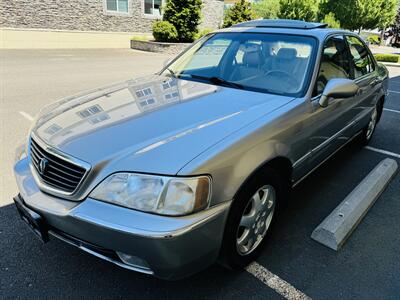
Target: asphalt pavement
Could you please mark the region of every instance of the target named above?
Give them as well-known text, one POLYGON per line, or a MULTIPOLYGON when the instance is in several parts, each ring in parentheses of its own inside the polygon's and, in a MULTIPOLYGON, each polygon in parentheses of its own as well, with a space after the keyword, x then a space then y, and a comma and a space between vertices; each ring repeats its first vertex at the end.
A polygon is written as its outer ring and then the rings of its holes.
MULTIPOLYGON (((57 51, 1 51, 1 137, 0 228, 0 298, 11 299, 102 298, 162 299, 166 298, 255 299, 283 299, 280 295, 263 282, 247 272, 234 272, 215 265, 200 273, 181 281, 167 282, 123 269, 94 257, 58 240, 42 245, 19 218, 11 199, 16 190, 11 170, 14 151, 17 142, 24 139, 30 125, 30 118, 45 104, 57 98, 105 84, 157 71, 167 57, 146 53, 121 50, 61 50, 57 51)), ((396 176, 356 229, 340 251, 336 252, 317 243, 310 238, 312 231, 381 160, 387 157, 395 158, 400 165, 400 158, 367 149, 361 149, 353 143, 344 148, 294 189, 292 200, 273 227, 268 244, 257 263, 313 299, 400 299, 400 262, 399 258, 400 238, 400 174, 396 176)), ((374 148, 400 155, 400 68, 391 68, 390 91, 381 120, 370 144, 374 148)))

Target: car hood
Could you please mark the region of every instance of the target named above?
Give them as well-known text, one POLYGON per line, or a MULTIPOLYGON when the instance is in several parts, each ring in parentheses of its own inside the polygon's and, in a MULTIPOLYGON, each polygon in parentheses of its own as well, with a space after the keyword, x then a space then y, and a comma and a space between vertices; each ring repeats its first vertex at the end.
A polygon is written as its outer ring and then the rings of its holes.
POLYGON ((284 105, 294 98, 241 90, 156 75, 125 82, 64 99, 43 109, 39 115, 32 131, 34 136, 54 148, 90 164, 94 167, 101 165, 101 167, 109 166, 107 171, 130 171, 174 175, 186 164, 205 150, 234 132, 258 118, 284 105))

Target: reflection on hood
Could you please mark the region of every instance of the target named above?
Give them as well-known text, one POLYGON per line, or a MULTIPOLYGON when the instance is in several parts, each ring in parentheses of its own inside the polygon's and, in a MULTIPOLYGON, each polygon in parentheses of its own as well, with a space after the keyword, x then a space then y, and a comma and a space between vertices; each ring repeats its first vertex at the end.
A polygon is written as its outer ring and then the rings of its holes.
POLYGON ((81 97, 64 99, 50 106, 51 110, 42 114, 37 123, 35 130, 37 134, 45 141, 50 144, 59 144, 60 139, 65 140, 79 132, 79 136, 105 126, 110 126, 127 119, 139 117, 144 114, 153 111, 162 109, 165 106, 176 104, 217 91, 219 87, 196 82, 179 80, 175 78, 152 76, 128 81, 124 84, 111 87, 101 91, 93 92, 81 97), (68 115, 64 113, 68 111, 68 115))

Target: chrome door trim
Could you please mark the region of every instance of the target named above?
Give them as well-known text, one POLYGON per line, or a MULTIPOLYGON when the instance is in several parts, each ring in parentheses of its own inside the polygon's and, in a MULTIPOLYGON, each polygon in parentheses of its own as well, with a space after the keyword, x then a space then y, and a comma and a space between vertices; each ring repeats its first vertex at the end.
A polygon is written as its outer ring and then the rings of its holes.
POLYGON ((312 169, 305 175, 291 185, 293 189, 295 187, 305 179, 317 169, 329 159, 345 146, 356 138, 362 131, 359 131, 352 137, 348 140, 342 145, 329 155, 322 161, 312 169))
MULTIPOLYGON (((317 152, 339 136, 345 131, 356 124, 357 123, 367 115, 371 113, 373 109, 373 108, 368 111, 367 112, 360 116, 355 120, 351 122, 332 136, 328 139, 317 146, 308 152, 293 164, 293 168, 295 168, 315 153, 317 152)), ((338 148, 340 149, 342 146, 338 148)), ((337 151, 336 149, 335 152, 337 151)))

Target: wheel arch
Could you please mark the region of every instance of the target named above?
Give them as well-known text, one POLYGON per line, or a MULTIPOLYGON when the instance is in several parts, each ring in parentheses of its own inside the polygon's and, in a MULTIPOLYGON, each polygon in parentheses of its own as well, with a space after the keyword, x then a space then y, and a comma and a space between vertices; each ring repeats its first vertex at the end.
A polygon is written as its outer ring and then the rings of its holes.
POLYGON ((266 161, 260 165, 252 172, 250 174, 242 183, 237 190, 233 199, 236 200, 237 196, 252 179, 258 176, 262 176, 263 171, 264 173, 269 167, 275 171, 281 176, 285 179, 289 188, 292 179, 293 165, 289 158, 282 156, 278 156, 273 158, 266 161))

